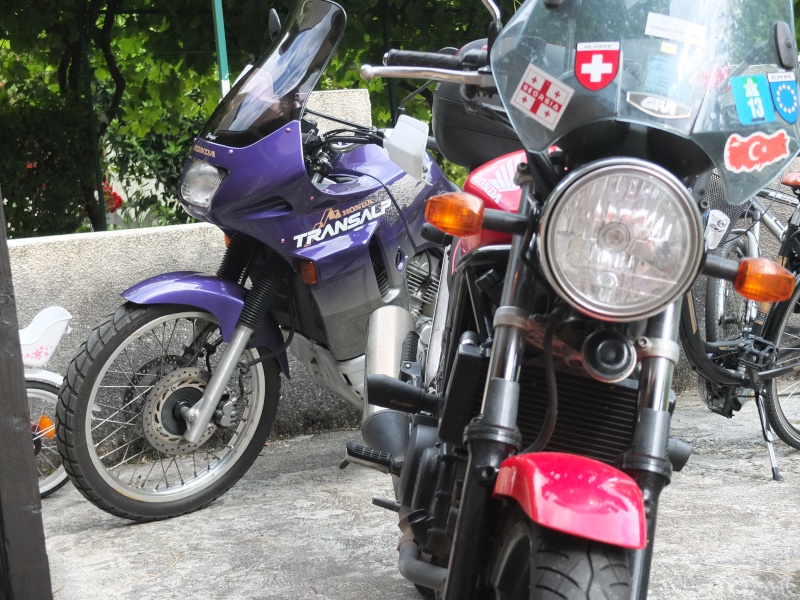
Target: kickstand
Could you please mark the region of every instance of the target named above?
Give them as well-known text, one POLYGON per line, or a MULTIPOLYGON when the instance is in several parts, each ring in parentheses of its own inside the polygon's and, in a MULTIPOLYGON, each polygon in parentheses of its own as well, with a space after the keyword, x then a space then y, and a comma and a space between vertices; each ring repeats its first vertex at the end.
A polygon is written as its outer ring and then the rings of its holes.
POLYGON ((773 436, 764 405, 762 393, 756 392, 755 397, 762 429, 763 437, 766 442, 772 470, 773 480, 778 481, 783 481, 784 477, 780 474, 774 449, 773 440, 773 436))

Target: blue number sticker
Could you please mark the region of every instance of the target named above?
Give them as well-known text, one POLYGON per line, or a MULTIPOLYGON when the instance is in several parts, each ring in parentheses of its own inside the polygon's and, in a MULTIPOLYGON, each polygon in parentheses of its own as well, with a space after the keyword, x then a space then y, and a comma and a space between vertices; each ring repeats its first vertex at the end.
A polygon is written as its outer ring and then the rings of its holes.
POLYGON ((731 86, 740 122, 745 125, 767 123, 775 120, 775 116, 768 81, 766 75, 751 75, 731 78, 731 86))

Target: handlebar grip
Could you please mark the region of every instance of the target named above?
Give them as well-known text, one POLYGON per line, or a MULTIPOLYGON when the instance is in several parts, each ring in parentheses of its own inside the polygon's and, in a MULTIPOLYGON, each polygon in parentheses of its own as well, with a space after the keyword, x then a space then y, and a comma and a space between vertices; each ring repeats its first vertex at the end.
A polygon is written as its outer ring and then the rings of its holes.
POLYGON ((462 57, 432 52, 422 52, 391 49, 384 56, 384 64, 387 66, 404 66, 428 68, 438 68, 454 70, 462 70, 462 57))

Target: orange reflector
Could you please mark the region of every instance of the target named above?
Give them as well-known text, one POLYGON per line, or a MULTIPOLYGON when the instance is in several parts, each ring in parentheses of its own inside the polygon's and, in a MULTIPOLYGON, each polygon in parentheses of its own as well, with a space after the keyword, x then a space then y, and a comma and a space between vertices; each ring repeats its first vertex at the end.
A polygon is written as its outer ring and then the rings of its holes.
POLYGON ((470 194, 462 192, 436 195, 427 201, 425 215, 427 221, 443 232, 459 237, 474 235, 481 232, 483 223, 484 209, 483 200, 470 194))
POLYGON ((226 247, 229 247, 231 242, 230 237, 226 234, 224 234, 224 242, 226 247))
POLYGON ((43 415, 39 417, 37 425, 37 433, 51 440, 55 435, 55 427, 53 422, 47 415, 43 415))
POLYGON ((315 264, 311 261, 302 259, 298 261, 298 269, 302 282, 307 285, 316 285, 318 282, 318 276, 315 264))
POLYGON ((774 261, 763 257, 756 258, 746 258, 740 261, 738 273, 733 286, 737 292, 748 299, 761 302, 773 302, 786 300, 790 298, 793 291, 795 280, 791 272, 774 261))

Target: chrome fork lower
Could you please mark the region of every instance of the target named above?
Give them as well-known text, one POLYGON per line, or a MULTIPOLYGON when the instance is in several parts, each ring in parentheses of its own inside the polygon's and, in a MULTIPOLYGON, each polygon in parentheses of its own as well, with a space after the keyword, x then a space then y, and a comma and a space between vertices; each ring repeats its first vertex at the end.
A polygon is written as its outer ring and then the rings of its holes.
POLYGON ((228 382, 233 374, 242 355, 255 329, 239 323, 234 330, 230 341, 224 351, 219 363, 215 369, 200 400, 191 407, 184 407, 180 410, 180 414, 186 422, 187 428, 183 438, 190 443, 197 443, 201 438, 216 409, 228 382))
POLYGON ((636 341, 641 365, 638 401, 639 405, 639 418, 630 448, 622 457, 618 466, 635 480, 642 491, 646 517, 648 546, 644 549, 633 551, 631 555, 631 598, 644 600, 647 594, 660 493, 671 479, 672 468, 669 456, 670 404, 670 393, 674 369, 679 359, 678 332, 680 320, 681 299, 672 304, 662 313, 648 320, 645 336, 636 341))

